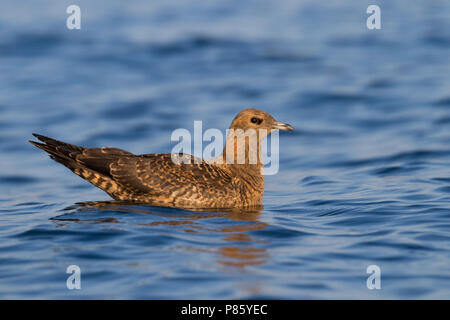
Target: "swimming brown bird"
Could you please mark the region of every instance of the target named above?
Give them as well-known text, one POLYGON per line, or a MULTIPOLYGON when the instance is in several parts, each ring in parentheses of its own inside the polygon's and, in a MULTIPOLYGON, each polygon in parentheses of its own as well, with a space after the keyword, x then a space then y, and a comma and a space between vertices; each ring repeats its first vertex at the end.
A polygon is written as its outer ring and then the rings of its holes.
POLYGON ((242 110, 232 121, 223 153, 217 158, 204 160, 187 155, 180 158, 173 157, 173 154, 150 154, 136 155, 120 149, 108 147, 98 148, 87 148, 67 143, 37 134, 32 134, 42 142, 28 141, 34 145, 50 154, 51 158, 67 167, 76 174, 107 193, 115 200, 139 202, 159 206, 186 208, 227 208, 256 206, 261 205, 264 189, 263 165, 260 150, 260 145, 265 137, 273 130, 294 130, 290 125, 276 121, 269 113, 256 109, 251 108, 242 110), (178 159, 184 159, 184 163, 179 163, 178 159))

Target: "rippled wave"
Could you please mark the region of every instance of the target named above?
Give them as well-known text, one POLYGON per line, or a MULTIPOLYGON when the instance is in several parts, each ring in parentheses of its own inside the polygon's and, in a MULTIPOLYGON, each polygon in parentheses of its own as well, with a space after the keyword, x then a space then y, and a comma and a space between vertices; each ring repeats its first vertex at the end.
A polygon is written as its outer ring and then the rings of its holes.
POLYGON ((253 5, 237 2, 198 4, 186 1, 133 2, 133 6, 106 1, 80 2, 81 9, 87 11, 80 31, 70 31, 65 28, 65 6, 56 1, 44 0, 24 11, 13 1, 7 0, 0 5, 0 143, 0 298, 149 298, 256 298, 308 299, 319 298, 426 298, 448 299, 450 295, 450 147, 450 63, 449 4, 444 1, 379 1, 384 14, 382 31, 365 30, 365 5, 347 1, 329 1, 326 5, 315 1, 259 2, 253 5), (249 211, 203 212, 111 202, 107 196, 50 160, 26 142, 33 131, 84 146, 114 146, 138 153, 171 152, 170 132, 178 128, 192 129, 194 120, 203 120, 203 128, 226 128, 238 110, 253 105, 296 127, 292 134, 280 134, 280 173, 267 177, 264 207, 249 211), (82 271, 82 290, 66 290, 67 265, 78 264, 82 271), (382 290, 368 290, 366 268, 374 263, 382 269, 382 290))

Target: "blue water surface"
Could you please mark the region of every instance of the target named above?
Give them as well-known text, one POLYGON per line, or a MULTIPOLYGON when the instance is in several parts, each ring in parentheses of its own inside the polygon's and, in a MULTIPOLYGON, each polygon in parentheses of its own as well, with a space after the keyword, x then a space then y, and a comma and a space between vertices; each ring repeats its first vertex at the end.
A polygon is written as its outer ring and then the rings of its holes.
POLYGON ((66 29, 66 8, 74 2, 50 0, 30 1, 1 0, 0 9, 0 298, 51 299, 234 299, 247 298, 308 299, 416 299, 450 299, 450 2, 445 0, 394 1, 266 1, 189 1, 185 0, 143 1, 77 0, 82 12, 81 30, 66 29), (134 205, 76 204, 81 202, 110 200, 108 196, 55 162, 27 142, 33 131, 86 147, 115 146, 136 153, 169 152, 174 145, 169 139, 174 128, 192 128, 194 120, 202 120, 204 128, 227 128, 235 114, 245 107, 258 107, 295 126, 294 133, 280 133, 280 166, 278 174, 267 177, 263 210, 251 212, 202 212, 134 205), (367 7, 374 2, 381 7, 382 30, 366 29, 367 7), (67 266, 78 265, 81 270, 81 290, 67 290, 67 266), (366 268, 372 264, 381 268, 381 289, 368 290, 366 268))

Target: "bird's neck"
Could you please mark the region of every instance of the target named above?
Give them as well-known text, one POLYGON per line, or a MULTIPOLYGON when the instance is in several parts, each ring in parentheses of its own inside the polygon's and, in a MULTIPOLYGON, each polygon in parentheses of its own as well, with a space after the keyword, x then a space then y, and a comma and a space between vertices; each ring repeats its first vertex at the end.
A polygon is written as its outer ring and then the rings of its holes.
POLYGON ((227 137, 226 145, 221 155, 215 158, 206 160, 209 162, 219 166, 231 174, 231 176, 236 178, 235 182, 237 187, 240 188, 242 195, 251 194, 252 198, 255 203, 261 203, 264 190, 264 173, 263 175, 264 166, 262 162, 262 156, 260 148, 263 139, 255 139, 255 137, 249 137, 244 139, 229 134, 227 137))
POLYGON ((221 155, 218 158, 222 161, 224 165, 232 165, 240 168, 245 167, 251 171, 260 171, 263 167, 261 148, 263 137, 256 133, 251 133, 239 131, 239 129, 233 132, 230 131, 227 137, 226 144, 221 155))
POLYGON ((236 129, 230 128, 227 135, 226 143, 221 156, 220 156, 225 164, 234 165, 248 165, 258 167, 263 166, 261 148, 262 143, 266 134, 262 135, 260 131, 252 130, 243 130, 238 128, 236 129))

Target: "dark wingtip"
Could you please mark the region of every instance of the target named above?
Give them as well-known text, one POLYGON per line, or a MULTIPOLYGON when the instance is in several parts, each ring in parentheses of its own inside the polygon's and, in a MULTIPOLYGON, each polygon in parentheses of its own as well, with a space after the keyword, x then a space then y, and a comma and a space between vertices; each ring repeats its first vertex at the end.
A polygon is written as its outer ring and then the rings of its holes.
POLYGON ((28 141, 28 142, 37 147, 40 148, 45 145, 43 144, 35 141, 29 140, 28 141))
MULTIPOLYGON (((39 147, 43 145, 43 144, 40 143, 32 140, 28 140, 28 142, 37 147, 39 147)), ((40 138, 41 136, 42 138, 42 136, 36 133, 32 133, 32 135, 42 141, 40 138)))
POLYGON ((50 138, 47 137, 36 133, 32 133, 33 137, 34 136, 41 141, 46 142, 43 140, 48 139, 50 138))

